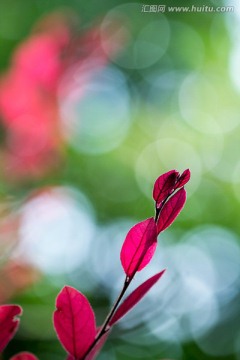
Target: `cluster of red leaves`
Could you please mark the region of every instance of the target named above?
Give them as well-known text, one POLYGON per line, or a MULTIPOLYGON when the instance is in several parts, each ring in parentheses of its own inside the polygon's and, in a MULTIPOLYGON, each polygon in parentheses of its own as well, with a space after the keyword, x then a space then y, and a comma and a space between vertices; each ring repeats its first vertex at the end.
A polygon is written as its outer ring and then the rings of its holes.
MULTIPOLYGON (((2 154, 2 160, 5 164, 4 168, 6 175, 14 175, 14 178, 28 176, 39 176, 58 162, 61 147, 63 140, 61 133, 60 118, 58 102, 58 93, 59 85, 72 68, 85 71, 86 64, 99 65, 106 64, 107 58, 101 46, 101 39, 97 27, 80 35, 75 33, 70 25, 69 19, 61 14, 54 14, 43 20, 34 32, 24 42, 19 45, 13 55, 10 68, 5 74, 0 77, 0 117, 6 133, 6 145, 2 154)), ((70 87, 69 80, 72 84, 74 77, 70 75, 66 87, 70 87)))
MULTIPOLYGON (((185 204, 186 198, 186 192, 183 186, 190 180, 190 172, 187 168, 181 175, 175 170, 170 171, 162 175, 156 180, 153 190, 153 198, 155 201, 155 218, 149 218, 137 224, 131 228, 126 237, 122 247, 120 256, 122 265, 126 275, 122 290, 118 298, 102 326, 97 328, 94 312, 90 304, 85 296, 77 290, 69 286, 65 286, 58 295, 56 301, 56 309, 53 316, 53 321, 56 332, 61 343, 67 353, 67 360, 94 360, 104 344, 108 336, 112 326, 118 322, 125 315, 139 302, 164 274, 165 270, 163 270, 151 277, 135 289, 125 300, 121 301, 135 274, 143 269, 151 260, 156 249, 158 234, 171 225, 178 215, 185 204)), ((0 307, 0 350, 1 352, 14 335, 19 325, 19 320, 15 317, 21 314, 21 308, 16 305, 6 305, 0 307)), ((33 354, 23 352, 13 357, 11 360, 37 360, 33 354)))

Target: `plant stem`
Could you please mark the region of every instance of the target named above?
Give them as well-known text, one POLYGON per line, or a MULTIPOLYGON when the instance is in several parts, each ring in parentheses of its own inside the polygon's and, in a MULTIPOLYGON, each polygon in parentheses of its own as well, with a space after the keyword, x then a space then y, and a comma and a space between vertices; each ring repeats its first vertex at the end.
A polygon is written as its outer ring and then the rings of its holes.
POLYGON ((162 202, 161 206, 158 209, 157 204, 156 202, 155 211, 155 216, 154 220, 156 224, 157 224, 160 214, 165 204, 168 200, 170 196, 174 193, 175 190, 173 190, 162 202))
POLYGON ((85 360, 91 351, 95 346, 102 336, 107 332, 108 328, 108 326, 119 304, 123 297, 133 278, 132 276, 131 278, 127 276, 125 279, 122 289, 119 295, 111 309, 104 322, 100 330, 91 346, 89 348, 84 356, 81 360, 85 360))
MULTIPOLYGON (((111 320, 119 304, 123 297, 133 278, 135 274, 135 273, 130 277, 126 276, 122 289, 119 295, 111 309, 104 322, 101 328, 93 342, 85 354, 81 359, 82 360, 86 360, 87 357, 96 345, 102 336, 109 330, 108 327, 111 320)), ((161 211, 167 201, 174 191, 174 189, 164 200, 159 208, 158 208, 156 203, 155 214, 154 222, 157 224, 161 211)))

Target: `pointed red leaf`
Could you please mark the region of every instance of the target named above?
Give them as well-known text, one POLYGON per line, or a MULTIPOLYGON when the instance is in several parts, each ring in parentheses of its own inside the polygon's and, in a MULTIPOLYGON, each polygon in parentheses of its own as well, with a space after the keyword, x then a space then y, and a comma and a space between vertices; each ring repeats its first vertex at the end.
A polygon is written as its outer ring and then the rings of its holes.
POLYGON ((126 237, 122 247, 120 256, 122 265, 127 276, 132 278, 136 272, 141 270, 149 263, 153 256, 156 248, 157 242, 157 232, 156 225, 152 217, 137 224, 131 228, 126 237))
POLYGON ((15 316, 21 315, 22 311, 21 307, 17 305, 4 305, 0 306, 0 351, 2 351, 15 334, 17 330, 19 325, 19 321, 21 321, 15 316))
POLYGON ((189 169, 186 169, 180 176, 178 179, 175 189, 182 187, 187 183, 190 179, 191 174, 189 169))
POLYGON ((12 357, 11 358, 10 360, 38 360, 38 358, 34 355, 32 353, 26 352, 23 352, 19 353, 12 357))
POLYGON ((180 173, 175 170, 171 170, 171 171, 165 173, 158 177, 156 181, 155 182, 153 190, 153 198, 156 202, 157 206, 173 192, 176 183, 180 173))
POLYGON ((184 188, 181 188, 178 192, 173 195, 164 206, 160 214, 157 224, 157 228, 158 234, 162 231, 164 230, 171 225, 178 215, 182 209, 186 201, 186 192, 184 188))
POLYGON ((164 274, 165 270, 163 270, 150 278, 147 280, 131 293, 123 302, 118 308, 110 322, 110 326, 111 326, 121 319, 124 316, 141 300, 152 287, 161 277, 164 274))
POLYGON ((66 285, 58 295, 56 301, 56 310, 53 317, 54 325, 56 331, 59 339, 66 351, 74 357, 74 358, 79 359, 84 355, 91 344, 94 340, 96 333, 95 317, 91 306, 85 296, 75 289, 66 285))

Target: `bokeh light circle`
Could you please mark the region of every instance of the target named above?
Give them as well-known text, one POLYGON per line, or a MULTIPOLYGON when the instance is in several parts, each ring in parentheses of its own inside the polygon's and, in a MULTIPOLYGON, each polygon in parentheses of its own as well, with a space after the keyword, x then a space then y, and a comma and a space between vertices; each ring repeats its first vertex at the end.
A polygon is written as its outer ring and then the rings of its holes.
POLYGON ((169 53, 171 58, 174 62, 175 68, 189 69, 201 69, 204 62, 205 56, 205 48, 204 43, 199 33, 190 25, 180 21, 171 21, 171 38, 169 46, 169 53))
POLYGON ((189 125, 201 133, 218 135, 233 131, 240 123, 239 113, 235 109, 236 104, 237 106, 239 100, 237 94, 227 85, 223 91, 221 84, 222 73, 216 73, 213 75, 207 73, 203 76, 201 73, 195 72, 188 75, 183 81, 179 91, 179 106, 182 117, 187 123, 189 125), (223 106, 225 107, 219 107, 219 101, 223 106))
POLYGON ((113 67, 109 68, 91 70, 91 76, 86 82, 85 78, 86 74, 82 70, 75 73, 75 81, 70 90, 64 96, 60 94, 60 103, 62 119, 62 130, 63 134, 74 147, 80 152, 92 154, 104 153, 111 150, 119 145, 127 135, 131 119, 130 114, 130 96, 125 77, 122 72, 113 67))
POLYGON ((80 193, 66 188, 50 188, 29 199, 22 208, 21 212, 20 241, 14 255, 34 265, 45 273, 52 275, 57 274, 65 274, 77 268, 83 264, 87 256, 94 231, 94 222, 90 205, 86 198, 80 193))
POLYGON ((103 39, 102 44, 110 59, 117 64, 124 68, 135 69, 140 69, 148 67, 157 62, 165 53, 168 46, 170 35, 170 27, 167 19, 163 14, 159 13, 154 18, 154 14, 142 15, 137 24, 131 20, 141 13, 142 3, 130 3, 117 6, 108 12, 103 21, 101 26, 103 34, 103 39), (109 35, 109 27, 112 32, 110 38, 111 42, 118 42, 122 32, 122 37, 126 39, 123 48, 118 56, 113 55, 108 51, 109 35), (116 31, 112 31, 114 23, 122 24, 114 30, 116 31), (105 46, 104 40, 106 32, 108 34, 107 43, 105 46))
MULTIPOLYGON (((229 230, 215 226, 209 227, 200 227, 191 232, 186 233, 183 239, 183 241, 195 246, 200 250, 205 252, 214 266, 215 272, 215 278, 213 282, 211 282, 211 287, 214 291, 216 293, 227 290, 240 276, 240 249, 236 235, 229 230)), ((205 274, 205 281, 210 281, 210 278, 206 269, 205 274)))
POLYGON ((172 169, 178 169, 178 171, 182 171, 190 167, 192 174, 192 179, 188 186, 189 194, 196 190, 200 181, 202 169, 201 161, 199 155, 191 144, 185 141, 180 140, 176 138, 163 138, 145 147, 141 153, 140 153, 136 163, 135 170, 136 177, 139 187, 146 196, 150 198, 152 193, 152 187, 155 180, 159 174, 172 169))

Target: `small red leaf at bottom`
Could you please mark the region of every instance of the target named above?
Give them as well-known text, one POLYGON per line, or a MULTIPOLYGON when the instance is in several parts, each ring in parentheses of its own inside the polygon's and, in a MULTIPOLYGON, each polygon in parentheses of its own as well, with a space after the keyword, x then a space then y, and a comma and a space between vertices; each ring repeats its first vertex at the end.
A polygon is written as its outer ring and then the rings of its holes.
POLYGON ((38 360, 38 358, 34 355, 32 353, 26 352, 22 352, 20 353, 19 353, 10 358, 10 360, 38 360))
POLYGON ((171 225, 178 215, 182 209, 186 201, 186 192, 184 188, 181 188, 178 192, 173 195, 164 206, 160 214, 157 224, 157 230, 158 234, 162 231, 164 230, 171 225))
POLYGON ((141 300, 152 287, 161 277, 164 274, 165 270, 163 270, 150 278, 143 283, 128 296, 118 308, 113 317, 111 320, 109 325, 111 326, 121 319, 124 316, 141 300))
POLYGON ((1 351, 5 348, 8 343, 12 338, 16 332, 18 328, 20 320, 16 318, 16 316, 21 315, 22 311, 21 307, 17 305, 4 305, 0 306, 0 351, 1 351))
POLYGON ((61 291, 57 297, 56 304, 57 309, 54 313, 54 326, 60 341, 68 353, 74 357, 72 358, 80 359, 87 351, 94 340, 96 333, 95 317, 91 306, 85 296, 75 289, 66 285, 61 291))

